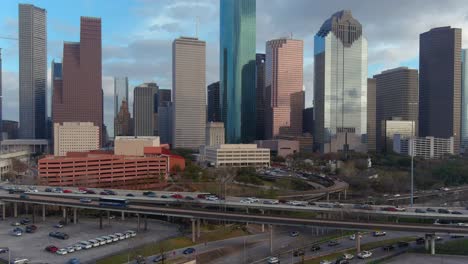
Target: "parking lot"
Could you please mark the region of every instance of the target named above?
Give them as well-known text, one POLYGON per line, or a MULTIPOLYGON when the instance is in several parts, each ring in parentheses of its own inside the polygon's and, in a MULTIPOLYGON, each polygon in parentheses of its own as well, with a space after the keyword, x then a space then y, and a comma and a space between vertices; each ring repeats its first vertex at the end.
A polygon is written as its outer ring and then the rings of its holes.
MULTIPOLYGON (((109 244, 89 249, 78 251, 62 256, 45 251, 45 248, 50 245, 62 248, 73 245, 83 240, 89 240, 98 237, 116 233, 122 233, 128 230, 132 230, 137 231, 137 222, 135 218, 126 218, 124 222, 118 217, 109 221, 106 218, 103 222, 103 229, 99 229, 99 219, 89 219, 79 218, 79 223, 75 225, 69 224, 60 229, 52 227, 59 222, 60 218, 54 217, 48 217, 45 223, 37 219, 35 224, 38 228, 35 233, 23 233, 23 235, 18 237, 11 235, 11 231, 15 228, 10 223, 18 221, 22 218, 21 216, 16 219, 12 218, 8 218, 4 221, 0 221, 0 247, 10 247, 12 259, 17 258, 26 258, 30 260, 30 263, 47 263, 51 264, 66 263, 72 258, 77 258, 83 263, 92 263, 96 260, 106 256, 114 254, 121 251, 130 251, 134 248, 147 243, 166 239, 179 233, 177 225, 161 221, 153 220, 148 220, 148 230, 138 232, 136 237, 130 238, 109 244), (48 236, 51 231, 58 231, 66 233, 70 236, 66 241, 48 236)), ((2 259, 7 260, 9 254, 5 253, 0 255, 2 259)))

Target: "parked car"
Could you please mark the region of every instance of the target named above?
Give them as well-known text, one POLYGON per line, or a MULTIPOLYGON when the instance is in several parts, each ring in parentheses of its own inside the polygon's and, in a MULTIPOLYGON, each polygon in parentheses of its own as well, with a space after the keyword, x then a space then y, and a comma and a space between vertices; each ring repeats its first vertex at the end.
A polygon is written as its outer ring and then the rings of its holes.
POLYGON ((335 263, 336 264, 349 264, 349 260, 341 258, 340 258, 336 260, 335 263))
POLYGON ((295 257, 302 256, 305 254, 304 250, 300 249, 298 250, 294 250, 293 254, 295 257))
POLYGON ((65 233, 53 231, 49 233, 49 236, 60 239, 65 240, 69 238, 69 235, 65 233))
POLYGON ((293 231, 291 232, 290 233, 290 237, 295 237, 299 236, 299 232, 297 231, 293 231))
POLYGON ((164 254, 162 254, 157 256, 153 259, 154 264, 155 263, 161 262, 165 260, 166 260, 166 255, 164 254))
POLYGON ((88 189, 86 192, 88 194, 95 194, 97 193, 93 190, 88 189))
POLYGON ((73 258, 69 260, 68 263, 69 264, 80 264, 81 263, 79 259, 75 258, 73 258))
POLYGON ((13 222, 12 221, 11 226, 19 226, 22 225, 18 222, 13 222))
POLYGON ((450 210, 442 208, 441 208, 437 210, 438 213, 445 214, 449 214, 452 212, 450 210))
POLYGON ((32 233, 36 232, 37 228, 37 226, 33 225, 27 225, 25 231, 26 229, 26 233, 32 233))
POLYGON ((68 251, 65 249, 63 248, 58 250, 57 249, 56 254, 60 255, 64 255, 68 254, 68 251))
POLYGON ((175 199, 183 199, 183 196, 180 194, 179 194, 175 193, 177 194, 172 194, 171 197, 175 199))
POLYGON ((374 231, 373 234, 374 237, 386 236, 386 232, 382 231, 374 231))
POLYGON ((30 223, 32 221, 28 218, 24 218, 20 220, 21 225, 26 225, 30 223))
POLYGON ((83 249, 83 246, 80 244, 76 244, 71 246, 73 247, 75 251, 79 251, 83 249))
POLYGON ((117 193, 112 190, 104 190, 104 192, 105 192, 109 195, 117 195, 115 194, 117 193))
POLYGON ((54 227, 57 228, 62 228, 65 226, 63 224, 59 223, 57 224, 55 224, 54 227))
POLYGON ((312 245, 311 250, 312 252, 320 250, 322 248, 318 245, 312 245))
POLYGON ((73 193, 73 191, 68 189, 66 189, 62 191, 64 192, 62 193, 73 193))
POLYGON ((186 200, 192 201, 196 199, 195 198, 191 196, 186 196, 185 199, 186 200))
POLYGON ((436 212, 436 210, 432 208, 427 208, 426 211, 429 212, 436 212))
POLYGON ((52 192, 52 188, 47 187, 46 189, 45 187, 45 192, 52 192))
POLYGON ((187 248, 183 251, 183 255, 184 253, 186 255, 191 254, 195 252, 195 249, 193 248, 187 248))
POLYGON ((82 249, 88 249, 92 248, 93 245, 89 242, 87 241, 80 241, 79 243, 82 247, 82 249))
POLYGON ((55 246, 54 245, 50 245, 46 247, 45 250, 52 253, 56 253, 59 249, 55 246))
POLYGON ((156 193, 155 193, 151 191, 147 191, 143 192, 143 195, 149 197, 156 197, 156 193))
POLYGON ((368 251, 363 251, 357 254, 358 259, 359 258, 362 259, 370 258, 372 256, 372 252, 368 251))
POLYGON ((320 264, 334 264, 329 260, 322 260, 321 259, 320 264))
POLYGON ((268 264, 279 264, 280 262, 278 258, 276 257, 269 257, 267 261, 268 264))
POLYGON ((98 194, 103 195, 109 195, 107 192, 103 191, 102 191, 98 194))
POLYGON ((70 246, 65 248, 66 249, 68 253, 72 253, 76 251, 75 250, 73 246, 70 246))
POLYGON ((354 255, 347 253, 346 253, 341 257, 346 260, 350 260, 354 258, 354 255))

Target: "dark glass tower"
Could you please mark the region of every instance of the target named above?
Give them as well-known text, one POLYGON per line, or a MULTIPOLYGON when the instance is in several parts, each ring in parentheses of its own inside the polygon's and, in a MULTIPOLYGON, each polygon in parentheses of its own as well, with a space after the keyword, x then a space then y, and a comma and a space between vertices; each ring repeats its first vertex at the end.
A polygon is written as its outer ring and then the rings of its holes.
POLYGON ((226 142, 231 143, 250 142, 254 140, 256 135, 256 93, 255 88, 256 84, 255 71, 256 49, 256 0, 221 0, 220 5, 220 82, 221 109, 226 130, 226 142))
POLYGON ((220 100, 219 82, 216 82, 209 85, 208 84, 207 91, 208 98, 207 115, 207 122, 219 122, 221 121, 220 100))

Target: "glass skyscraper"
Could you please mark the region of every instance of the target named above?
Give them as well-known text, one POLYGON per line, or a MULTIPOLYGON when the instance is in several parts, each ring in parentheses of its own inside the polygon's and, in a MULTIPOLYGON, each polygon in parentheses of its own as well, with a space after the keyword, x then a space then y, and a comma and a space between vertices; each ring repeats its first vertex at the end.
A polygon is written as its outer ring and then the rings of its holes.
POLYGON ((468 60, 468 49, 462 49, 462 73, 461 96, 461 103, 462 101, 461 110, 461 150, 465 153, 468 149, 468 68, 467 64, 468 60))
POLYGON ((315 135, 316 148, 323 152, 357 151, 366 152, 367 132, 367 41, 362 32, 362 25, 352 16, 351 11, 345 10, 336 13, 326 20, 315 37, 314 54, 315 58, 314 93, 315 135))
POLYGON ((222 117, 225 124, 226 134, 226 142, 231 143, 250 142, 255 140, 256 132, 256 77, 255 73, 256 53, 256 0, 220 0, 220 7, 220 101, 222 113, 222 117))

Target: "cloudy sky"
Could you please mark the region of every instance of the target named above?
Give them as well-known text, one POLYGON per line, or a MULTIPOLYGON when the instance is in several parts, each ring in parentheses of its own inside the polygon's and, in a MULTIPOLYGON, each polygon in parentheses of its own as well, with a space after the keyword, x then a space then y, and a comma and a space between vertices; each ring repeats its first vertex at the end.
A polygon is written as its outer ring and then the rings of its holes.
MULTIPOLYGON (((219 0, 87 0, 77 1, 38 0, 28 2, 47 10, 48 44, 49 66, 52 59, 61 60, 62 55, 63 41, 79 41, 79 16, 97 16, 102 18, 103 54, 103 88, 105 96, 105 122, 111 132, 113 123, 113 76, 129 76, 131 88, 143 82, 154 81, 162 88, 171 89, 171 44, 173 39, 182 36, 195 36, 197 16, 199 21, 199 38, 207 42, 207 84, 218 80, 219 48, 219 0)), ((364 34, 368 40, 369 76, 389 68, 401 65, 418 68, 418 48, 419 34, 433 27, 448 26, 463 28, 463 41, 468 44, 468 5, 465 0, 311 0, 257 0, 257 52, 264 52, 266 40, 292 35, 295 39, 304 39, 304 83, 307 93, 307 105, 311 105, 313 96, 310 92, 313 84, 313 37, 323 22, 335 12, 344 9, 350 9, 363 26, 364 34)), ((18 120, 18 47, 15 41, 0 39, 0 48, 3 48, 3 111, 5 119, 18 120)), ((18 37, 18 3, 23 1, 10 1, 3 1, 0 11, 0 36, 18 37)))

